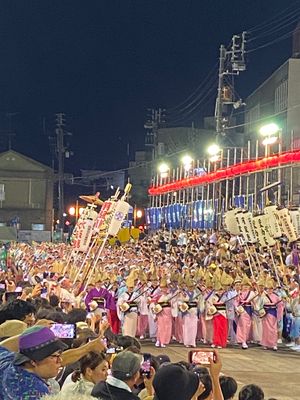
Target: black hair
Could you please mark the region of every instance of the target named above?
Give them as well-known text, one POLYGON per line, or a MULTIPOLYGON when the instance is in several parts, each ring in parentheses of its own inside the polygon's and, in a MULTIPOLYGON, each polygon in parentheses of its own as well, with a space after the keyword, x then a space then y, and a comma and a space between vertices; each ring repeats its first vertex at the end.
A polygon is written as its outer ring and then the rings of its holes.
POLYGON ((127 347, 134 346, 138 348, 139 349, 141 349, 141 345, 139 341, 135 338, 128 335, 116 335, 115 340, 117 345, 121 347, 123 347, 123 349, 126 349, 127 347))
POLYGON ((47 319, 49 312, 53 311, 53 308, 50 306, 46 306, 48 307, 39 308, 36 314, 36 319, 38 320, 43 319, 47 319))
POLYGON ((103 353, 91 351, 79 360, 79 369, 75 370, 72 374, 71 378, 73 382, 75 382, 79 380, 80 376, 80 374, 85 374, 88 367, 89 368, 93 370, 104 361, 106 360, 105 356, 103 353))
POLYGON ((193 371, 198 375, 200 381, 203 385, 205 389, 203 393, 202 392, 200 396, 198 396, 198 400, 204 400, 208 398, 212 391, 212 381, 211 377, 208 372, 204 371, 204 373, 202 372, 197 372, 197 369, 193 371))
POLYGON ((49 306, 49 301, 46 299, 41 297, 38 297, 34 298, 31 302, 35 307, 37 311, 41 308, 46 308, 46 306, 49 306))
POLYGON ((36 313, 36 309, 34 305, 27 301, 26 301, 18 299, 6 303, 0 307, 0 324, 1 324, 8 320, 12 320, 14 319, 22 321, 25 320, 26 316, 30 314, 34 314, 36 313))
POLYGON ((65 313, 57 311, 53 310, 55 311, 49 311, 49 312, 46 317, 46 319, 48 319, 57 323, 61 323, 62 324, 66 322, 67 316, 65 313))
POLYGON ((234 378, 225 376, 221 376, 219 379, 220 384, 222 392, 224 399, 225 400, 231 399, 235 394, 238 388, 236 380, 234 378))
POLYGON ((78 322, 85 322, 86 320, 87 315, 87 311, 83 309, 79 308, 73 308, 68 314, 67 319, 68 323, 76 324, 78 322))
POLYGON ((238 399, 241 400, 264 400, 264 393, 262 389, 258 386, 254 384, 250 384, 245 386, 240 390, 238 399))
POLYGON ((60 300, 58 296, 54 294, 53 294, 49 296, 49 301, 51 306, 54 307, 58 307, 60 302, 60 300))

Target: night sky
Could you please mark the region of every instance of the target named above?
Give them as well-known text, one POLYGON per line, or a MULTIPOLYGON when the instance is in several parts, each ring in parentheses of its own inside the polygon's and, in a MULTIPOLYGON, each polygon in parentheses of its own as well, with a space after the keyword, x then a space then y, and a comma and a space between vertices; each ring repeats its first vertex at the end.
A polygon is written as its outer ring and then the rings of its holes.
MULTIPOLYGON (((54 113, 62 111, 67 115, 67 129, 74 133, 70 141, 74 156, 65 166, 70 172, 85 168, 113 169, 126 167, 126 146, 129 142, 132 152, 142 146, 145 132, 143 127, 147 108, 162 106, 169 109, 184 101, 207 76, 218 60, 218 50, 221 43, 228 44, 233 34, 250 29, 265 22, 274 16, 279 20, 286 15, 286 29, 251 41, 248 45, 249 50, 279 37, 281 32, 290 32, 296 24, 295 16, 300 15, 300 1, 288 0, 165 0, 106 0, 85 1, 69 0, 1 0, 0 8, 0 130, 8 127, 7 113, 17 113, 12 119, 12 125, 17 131, 14 149, 50 165, 51 160, 47 135, 54 130, 54 113), (43 118, 47 122, 43 130, 43 118), (295 14, 290 14, 294 6, 295 14)), ((274 70, 291 55, 291 37, 249 54, 247 69, 236 81, 238 92, 245 97, 274 70)), ((213 90, 204 107, 196 108, 194 113, 182 121, 190 124, 192 119, 200 127, 203 115, 213 113, 214 98, 216 94, 213 90)), ((249 40, 271 28, 274 24, 250 34, 249 40)))

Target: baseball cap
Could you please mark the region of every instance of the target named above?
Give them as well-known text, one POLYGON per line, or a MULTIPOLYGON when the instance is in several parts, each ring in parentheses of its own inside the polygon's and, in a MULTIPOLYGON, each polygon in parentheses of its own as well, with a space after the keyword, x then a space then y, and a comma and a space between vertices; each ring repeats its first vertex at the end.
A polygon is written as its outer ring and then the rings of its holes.
POLYGON ((160 367, 156 373, 153 382, 153 386, 155 390, 155 400, 172 400, 176 399, 185 400, 190 400, 196 392, 199 386, 199 377, 194 373, 187 370, 184 366, 177 364, 167 364, 160 367), (173 383, 176 382, 176 385, 173 383))
POLYGON ((34 326, 27 329, 20 335, 19 340, 19 352, 15 353, 14 364, 17 365, 21 365, 29 360, 33 360, 40 361, 48 357, 52 354, 57 351, 61 351, 65 350, 69 347, 56 337, 50 328, 41 326, 34 326))
POLYGON ((113 377, 125 381, 129 379, 140 370, 142 361, 143 361, 143 357, 139 354, 134 353, 130 351, 123 351, 117 354, 112 363, 111 372, 113 377))

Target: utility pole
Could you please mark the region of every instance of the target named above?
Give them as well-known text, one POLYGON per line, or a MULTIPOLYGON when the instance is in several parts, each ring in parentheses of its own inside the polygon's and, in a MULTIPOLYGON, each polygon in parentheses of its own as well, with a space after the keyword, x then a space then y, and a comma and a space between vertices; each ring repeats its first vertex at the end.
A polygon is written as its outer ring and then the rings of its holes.
POLYGON ((56 113, 56 124, 57 146, 58 170, 58 210, 59 228, 63 233, 64 221, 64 216, 63 218, 64 210, 64 155, 65 157, 64 139, 65 113, 56 113))
POLYGON ((218 88, 217 95, 215 112, 216 124, 216 141, 218 145, 220 141, 220 137, 222 133, 222 127, 223 105, 223 87, 224 69, 226 54, 226 50, 224 45, 220 45, 219 67, 218 88))
POLYGON ((216 128, 216 140, 217 144, 221 145, 221 137, 225 135, 225 126, 227 121, 225 120, 223 115, 224 111, 224 105, 232 105, 236 109, 244 105, 241 99, 235 99, 232 85, 228 87, 224 82, 224 76, 229 75, 239 75, 240 72, 245 71, 246 67, 245 60, 245 48, 247 32, 243 32, 238 35, 233 35, 230 50, 226 50, 224 45, 220 45, 219 66, 218 86, 215 110, 216 128))

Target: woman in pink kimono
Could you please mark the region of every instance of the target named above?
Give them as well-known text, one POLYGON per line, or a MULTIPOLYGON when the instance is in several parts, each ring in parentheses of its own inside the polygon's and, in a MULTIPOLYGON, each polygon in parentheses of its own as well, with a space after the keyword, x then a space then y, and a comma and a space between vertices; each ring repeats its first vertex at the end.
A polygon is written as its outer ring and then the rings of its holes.
POLYGON ((251 283, 248 277, 245 274, 241 283, 242 289, 237 299, 235 307, 238 316, 237 323, 236 341, 242 344, 242 349, 247 349, 248 347, 247 342, 251 339, 252 327, 252 306, 251 302, 255 295, 251 288, 251 283))
POLYGON ((282 317, 281 315, 283 311, 281 306, 282 302, 280 298, 275 294, 273 290, 275 286, 275 282, 271 278, 266 281, 266 292, 264 293, 263 300, 265 314, 262 318, 262 338, 261 343, 265 349, 270 348, 276 351, 277 349, 278 332, 277 325, 277 321, 282 317))
POLYGON ((195 284, 190 278, 186 282, 187 289, 181 294, 178 306, 182 313, 183 325, 183 342, 186 347, 196 347, 196 341, 198 326, 198 297, 199 291, 195 289, 195 284))
POLYGON ((155 346, 158 347, 166 347, 166 345, 170 343, 172 334, 172 323, 173 319, 171 309, 171 300, 174 295, 170 293, 168 288, 166 279, 161 277, 160 288, 160 293, 157 297, 156 307, 157 306, 161 307, 161 311, 157 313, 157 334, 155 346))

